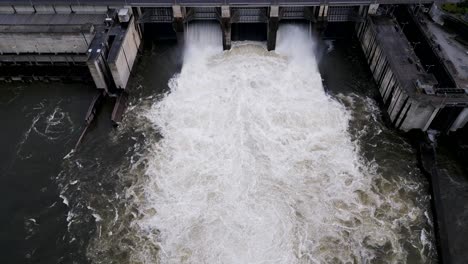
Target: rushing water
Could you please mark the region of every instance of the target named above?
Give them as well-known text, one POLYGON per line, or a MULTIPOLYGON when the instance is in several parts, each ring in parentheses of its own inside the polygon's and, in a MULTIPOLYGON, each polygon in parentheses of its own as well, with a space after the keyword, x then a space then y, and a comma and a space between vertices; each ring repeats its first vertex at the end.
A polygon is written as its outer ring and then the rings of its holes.
MULTIPOLYGON (((122 232, 126 239, 117 248, 127 250, 127 259, 136 263, 372 263, 430 262, 432 258, 431 233, 427 212, 427 199, 420 201, 417 197, 424 185, 409 164, 390 179, 385 177, 385 170, 378 170, 378 164, 361 156, 360 139, 371 133, 373 138, 382 132, 383 127, 368 127, 361 131, 350 130, 350 124, 359 121, 352 109, 361 108, 372 116, 363 118, 369 126, 378 125, 375 104, 372 100, 343 95, 331 96, 325 93, 314 55, 314 46, 306 30, 296 26, 280 27, 276 52, 267 52, 262 43, 236 43, 231 51, 223 52, 217 28, 193 26, 188 30, 183 67, 169 82, 170 91, 151 105, 143 104, 132 110, 135 124, 142 125, 147 134, 143 147, 132 159, 132 169, 127 172, 136 178, 124 191, 131 208, 128 229, 122 232)), ((409 145, 402 142, 397 145, 402 157, 412 155, 409 145)), ((117 243, 99 239, 95 244, 117 243)))
MULTIPOLYGON (((29 241, 39 241, 26 251, 26 264, 43 258, 46 253, 60 245, 67 247, 48 262, 72 263, 214 263, 433 263, 435 258, 427 184, 417 168, 413 149, 396 132, 386 127, 372 92, 377 91, 372 82, 364 62, 354 55, 339 53, 349 48, 334 48, 334 42, 327 42, 324 66, 320 75, 315 54, 318 49, 304 27, 283 25, 278 32, 277 50, 269 53, 261 42, 237 42, 230 51, 222 51, 219 27, 189 25, 182 68, 177 68, 178 48, 160 44, 156 52, 144 57, 131 81, 132 97, 122 126, 112 131, 108 121, 111 109, 105 108, 78 151, 67 155, 80 131, 78 123, 86 107, 85 103, 75 112, 64 104, 41 115, 37 125, 31 115, 32 129, 47 118, 45 129, 31 130, 30 137, 48 132, 48 141, 63 144, 63 148, 53 144, 58 154, 51 155, 55 163, 62 161, 63 171, 45 162, 43 168, 51 166, 54 172, 45 175, 60 187, 52 208, 67 208, 62 217, 42 217, 35 211, 48 212, 49 202, 22 216, 29 241), (40 243, 47 235, 42 232, 55 224, 61 227, 53 243, 40 243), (327 93, 321 84, 327 82, 327 93)), ((26 163, 31 157, 23 155, 26 163)))

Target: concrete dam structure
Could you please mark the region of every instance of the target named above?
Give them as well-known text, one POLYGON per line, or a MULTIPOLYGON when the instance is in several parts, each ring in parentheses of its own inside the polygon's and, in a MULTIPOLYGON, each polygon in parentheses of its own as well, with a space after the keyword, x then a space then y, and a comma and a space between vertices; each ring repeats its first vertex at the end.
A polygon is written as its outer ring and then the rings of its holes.
MULTIPOLYGON (((1 27, 0 34, 1 41, 0 46, 1 61, 2 67, 17 65, 87 65, 97 89, 105 89, 107 93, 114 93, 116 89, 124 89, 126 85, 136 57, 137 51, 140 46, 141 34, 131 14, 131 9, 109 9, 104 6, 99 7, 63 6, 0 6, 1 27), (109 17, 115 17, 119 16, 119 20, 115 20, 109 17)), ((33 76, 21 76, 25 78, 38 79, 45 77, 33 76)))
POLYGON ((51 241, 51 251, 57 251, 57 243, 80 248, 56 254, 58 259, 87 263, 80 259, 105 263, 183 263, 247 263, 251 262, 286 263, 436 263, 461 263, 466 228, 456 226, 466 200, 457 182, 440 170, 435 150, 437 134, 459 135, 468 129, 468 47, 441 26, 434 0, 170 0, 48 0, 10 1, 0 0, 0 74, 2 117, 7 122, 2 145, 10 153, 1 159, 8 173, 2 192, 12 216, 2 226, 9 228, 14 222, 18 231, 7 233, 15 240, 4 247, 30 262, 56 263, 34 252, 44 252, 38 234, 51 241), (117 130, 95 117, 109 114, 114 125, 124 122, 117 130), (26 237, 27 250, 16 250, 20 236, 26 237), (47 219, 60 220, 64 230, 51 240, 59 225, 47 219), (445 180, 457 185, 456 192, 440 183, 445 180), (54 182, 50 185, 32 180, 41 177, 54 182), (38 191, 25 205, 25 195, 38 191), (56 158, 56 169, 52 171, 51 156, 56 158), (18 213, 27 204, 34 210, 18 213), (57 215, 44 215, 54 209, 57 215), (443 199, 450 192, 452 201, 443 199), (53 198, 43 201, 44 193, 53 198))
POLYGON ((468 105, 467 96, 468 86, 463 85, 447 88, 436 88, 438 84, 433 74, 427 73, 419 59, 414 53, 412 46, 402 33, 398 25, 388 17, 370 17, 363 23, 359 23, 357 27, 357 33, 374 77, 377 83, 386 108, 393 125, 397 128, 406 131, 413 129, 420 129, 424 131, 432 127, 434 119, 438 116, 445 119, 447 116, 442 117, 441 113, 445 111, 455 111, 455 119, 439 121, 445 123, 438 129, 454 131, 463 127, 467 123, 468 105))
MULTIPOLYGON (((193 21, 218 21, 222 31, 223 49, 230 49, 232 39, 238 38, 239 28, 255 28, 257 36, 264 34, 268 50, 275 50, 278 25, 284 21, 306 21, 315 32, 322 32, 329 25, 342 22, 355 23, 355 33, 359 39, 374 77, 380 88, 381 95, 391 121, 396 128, 405 131, 413 129, 428 130, 455 131, 468 123, 468 90, 466 73, 458 75, 443 65, 447 59, 440 58, 432 66, 437 73, 444 69, 451 82, 443 83, 422 64, 411 43, 424 43, 420 46, 429 45, 427 38, 411 42, 405 34, 399 28, 398 22, 388 15, 398 5, 414 6, 422 13, 428 13, 433 1, 329 1, 323 2, 306 0, 288 1, 130 1, 108 0, 104 1, 55 1, 49 4, 43 1, 15 1, 13 5, 7 1, 0 1, 0 63, 2 70, 1 80, 56 80, 63 77, 63 72, 55 76, 47 71, 44 75, 17 69, 26 66, 42 69, 49 67, 79 68, 94 81, 96 88, 103 90, 106 95, 119 96, 125 89, 140 48, 143 34, 163 35, 168 33, 183 42, 185 28, 193 21)), ((419 23, 414 19, 407 29, 419 23)), ((437 58, 440 51, 431 55, 437 58)), ((74 76, 75 81, 84 76, 74 76)), ((462 64, 461 71, 466 71, 462 64)))

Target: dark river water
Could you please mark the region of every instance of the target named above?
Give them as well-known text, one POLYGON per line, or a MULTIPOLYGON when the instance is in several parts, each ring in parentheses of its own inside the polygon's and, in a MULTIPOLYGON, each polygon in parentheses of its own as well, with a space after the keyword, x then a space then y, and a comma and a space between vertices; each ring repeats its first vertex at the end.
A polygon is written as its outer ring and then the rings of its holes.
MULTIPOLYGON (((172 43, 159 43, 143 53, 131 80, 129 106, 121 126, 113 128, 110 121, 112 101, 105 102, 98 119, 90 129, 79 149, 75 153, 70 153, 81 132, 88 105, 96 92, 91 85, 54 83, 0 84, 0 119, 2 123, 0 158, 1 252, 2 263, 151 263, 160 261, 166 263, 192 263, 199 255, 206 259, 213 259, 189 241, 186 247, 166 242, 171 239, 164 232, 192 232, 188 226, 166 226, 168 222, 180 221, 183 225, 188 219, 152 220, 154 216, 163 215, 168 208, 140 206, 163 198, 148 195, 148 188, 153 159, 159 155, 156 147, 161 137, 154 124, 142 117, 169 92, 168 82, 182 69, 181 48, 172 43), (164 251, 165 258, 156 257, 164 251)), ((328 225, 319 226, 329 235, 316 242, 306 236, 304 240, 318 244, 313 250, 302 249, 298 263, 312 263, 318 262, 339 263, 352 260, 356 263, 435 263, 436 259, 427 180, 418 170, 415 153, 406 139, 387 125, 379 106, 378 92, 357 41, 337 40, 321 42, 319 68, 325 89, 335 104, 349 115, 346 136, 358 158, 361 167, 355 172, 363 176, 365 186, 352 192, 349 197, 359 202, 349 204, 344 200, 335 200, 326 206, 328 225), (336 210, 357 210, 349 215, 339 215, 336 210)), ((213 247, 213 253, 220 249, 202 239, 200 243, 206 248, 213 247)), ((347 198, 338 190, 332 195, 342 199, 347 198)), ((272 260, 265 263, 288 263, 272 260)), ((204 227, 205 233, 216 232, 204 227)), ((181 83, 186 77, 183 72, 180 77, 181 83)), ((259 52, 250 50, 254 57, 259 52)), ((318 204, 324 197, 319 196, 318 204)))

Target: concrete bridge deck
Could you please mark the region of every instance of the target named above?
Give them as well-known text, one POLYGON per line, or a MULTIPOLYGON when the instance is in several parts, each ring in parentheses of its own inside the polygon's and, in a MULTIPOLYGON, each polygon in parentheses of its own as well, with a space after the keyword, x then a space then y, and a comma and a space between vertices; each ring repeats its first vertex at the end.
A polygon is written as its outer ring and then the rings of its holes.
MULTIPOLYGON (((173 5, 189 6, 220 6, 224 5, 239 6, 268 6, 272 5, 287 6, 308 6, 331 5, 338 5, 342 6, 349 5, 389 4, 425 4, 434 3, 434 0, 52 0, 16 0, 13 5, 25 5, 29 6, 34 5, 78 5, 82 6, 84 5, 97 6, 104 5, 117 6, 150 7, 169 7, 173 5)), ((12 5, 13 1, 5 0, 0 0, 0 5, 12 5)))

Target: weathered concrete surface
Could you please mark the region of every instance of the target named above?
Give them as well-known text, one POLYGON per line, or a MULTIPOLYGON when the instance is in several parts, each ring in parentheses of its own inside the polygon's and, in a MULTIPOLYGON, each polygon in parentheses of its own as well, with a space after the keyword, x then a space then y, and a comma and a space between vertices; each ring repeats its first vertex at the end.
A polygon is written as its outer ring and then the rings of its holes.
POLYGON ((60 33, 0 33, 0 53, 12 53, 16 54, 25 53, 49 53, 53 54, 58 53, 85 53, 94 36, 94 32, 60 33))
POLYGON ((438 52, 438 55, 442 57, 442 61, 449 70, 450 73, 453 77, 458 88, 465 89, 468 93, 468 46, 457 40, 458 34, 448 32, 441 26, 433 22, 425 16, 419 16, 423 30, 428 36, 432 44, 438 52))
POLYGON ((229 50, 231 47, 231 16, 230 7, 228 6, 222 6, 221 9, 221 26, 223 37, 222 35, 223 41, 223 50, 229 50))
POLYGON ((35 7, 34 5, 35 12, 38 14, 55 14, 55 10, 53 6, 49 5, 36 5, 35 7))
POLYGON ((81 64, 86 62, 88 58, 87 54, 83 54, 58 54, 57 55, 53 54, 19 54, 21 55, 13 54, 6 54, 0 55, 0 64, 4 63, 7 64, 17 64, 25 62, 38 65, 43 64, 81 64))
POLYGON ((102 45, 107 41, 107 36, 104 31, 102 27, 98 27, 96 36, 90 44, 89 49, 87 53, 88 57, 87 64, 89 70, 96 86, 96 88, 105 90, 107 93, 111 93, 115 87, 107 62, 107 58, 108 50, 106 45, 102 45))
MULTIPOLYGON (((79 0, 81 1, 73 0, 49 0, 48 3, 53 4, 75 4, 78 2, 84 5, 90 5, 97 4, 101 5, 120 6, 128 5, 135 6, 161 6, 165 7, 173 5, 175 1, 173 0, 135 0, 131 1, 127 0, 79 0)), ((177 3, 183 6, 191 6, 195 5, 202 6, 220 6, 224 4, 228 4, 248 6, 250 5, 257 6, 267 6, 273 1, 257 0, 246 0, 242 1, 236 0, 226 0, 222 1, 218 0, 178 0, 177 3)), ((418 4, 433 3, 435 0, 364 0, 354 1, 332 0, 328 0, 327 3, 335 5, 339 5, 344 3, 348 5, 353 4, 353 5, 364 4, 418 4)), ((293 6, 302 5, 306 6, 319 5, 324 1, 314 0, 276 0, 275 3, 282 6, 293 6)), ((47 3, 47 1, 41 0, 15 0, 14 3, 18 5, 34 5, 47 3)), ((11 5, 13 1, 9 0, 0 0, 0 5, 11 5)))
POLYGON ((104 60, 103 53, 101 52, 97 52, 93 54, 95 56, 90 57, 87 63, 89 70, 95 84, 96 88, 101 89, 108 91, 110 86, 109 81, 111 77, 109 75, 108 71, 106 67, 106 63, 104 60))
POLYGON ((107 6, 87 5, 71 5, 71 9, 74 13, 79 14, 103 14, 107 13, 108 9, 108 7, 107 6))
POLYGON ((0 14, 0 53, 14 54, 29 53, 47 53, 51 54, 64 53, 86 53, 88 47, 95 35, 95 30, 93 24, 102 24, 106 15, 101 15, 55 14, 0 14))
MULTIPOLYGON (((102 24, 107 15, 103 14, 69 14, 69 12, 65 14, 4 14, 0 13, 0 25, 12 25, 16 26, 25 25, 31 26, 40 25, 73 25, 96 24, 102 24)), ((70 7, 63 7, 68 9, 70 12, 70 7)), ((58 7, 56 7, 56 11, 58 11, 58 7)))
POLYGON ((126 31, 123 31, 122 34, 117 36, 111 49, 108 56, 108 64, 110 68, 116 87, 121 89, 125 89, 137 55, 141 42, 141 37, 137 29, 133 17, 128 25, 126 31))
POLYGON ((271 6, 270 8, 270 12, 268 21, 268 25, 267 30, 268 30, 267 35, 267 49, 270 51, 275 49, 276 45, 277 32, 279 25, 279 6, 271 6))
POLYGON ((184 41, 184 21, 185 13, 183 8, 179 5, 174 5, 172 6, 173 18, 173 23, 172 21, 173 28, 176 33, 176 37, 178 42, 182 45, 183 45, 184 41))
MULTIPOLYGON (((421 87, 430 87, 438 84, 432 75, 425 72, 418 58, 414 53, 412 47, 399 28, 392 19, 385 17, 372 17, 357 26, 357 34, 374 77, 379 87, 380 92, 390 118, 394 125, 398 128, 404 131, 415 129, 427 130, 432 121, 437 113, 435 110, 448 106, 468 107, 468 96, 465 94, 448 97, 448 96, 429 95, 424 93, 421 87)), ((456 123, 463 124, 464 120, 456 123)), ((454 126, 455 131, 460 127, 454 126)))
POLYGON ((463 264, 468 263, 468 252, 466 249, 466 239, 468 236, 468 177, 466 164, 454 162, 456 158, 454 155, 454 142, 449 143, 445 141, 449 138, 446 138, 440 142, 436 148, 437 152, 428 147, 425 148, 426 152, 421 152, 424 169, 429 173, 434 198, 433 198, 435 214, 437 213, 436 224, 438 228, 440 241, 439 250, 440 257, 443 263, 458 264, 463 264))
POLYGON ((414 78, 418 77, 422 80, 430 80, 431 76, 419 71, 415 64, 409 62, 408 58, 417 63, 417 60, 410 50, 407 42, 396 30, 395 25, 389 18, 369 18, 367 21, 359 26, 357 31, 360 41, 374 77, 377 83, 391 120, 396 127, 406 131, 413 129, 423 129, 435 108, 434 106, 426 103, 421 103, 412 95, 416 92, 414 78))
POLYGON ((450 131, 457 131, 455 130, 465 127, 468 122, 468 108, 465 108, 458 116, 457 118, 452 125, 450 129, 450 131))

